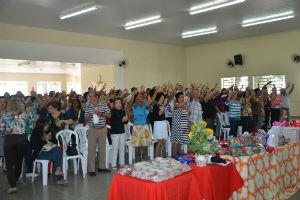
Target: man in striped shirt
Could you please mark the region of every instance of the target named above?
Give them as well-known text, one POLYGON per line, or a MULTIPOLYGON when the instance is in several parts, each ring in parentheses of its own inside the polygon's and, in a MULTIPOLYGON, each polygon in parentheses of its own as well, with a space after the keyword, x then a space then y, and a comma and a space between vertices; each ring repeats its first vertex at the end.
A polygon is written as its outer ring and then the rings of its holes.
POLYGON ((107 104, 99 100, 99 94, 94 90, 91 94, 91 103, 86 107, 85 116, 85 121, 89 125, 88 146, 88 169, 90 176, 96 176, 95 169, 95 161, 96 147, 98 143, 98 172, 110 172, 106 167, 106 140, 107 136, 106 119, 111 117, 110 110, 107 105, 107 104), (93 120, 98 118, 98 121, 93 120))
MULTIPOLYGON (((229 96, 228 100, 225 101, 225 106, 226 104, 229 108, 229 115, 230 127, 230 131, 229 135, 231 135, 235 137, 237 137, 237 130, 240 123, 241 115, 241 110, 244 106, 244 104, 242 102, 238 101, 237 92, 232 92, 229 96)), ((241 97, 241 101, 243 101, 242 99, 241 97)))

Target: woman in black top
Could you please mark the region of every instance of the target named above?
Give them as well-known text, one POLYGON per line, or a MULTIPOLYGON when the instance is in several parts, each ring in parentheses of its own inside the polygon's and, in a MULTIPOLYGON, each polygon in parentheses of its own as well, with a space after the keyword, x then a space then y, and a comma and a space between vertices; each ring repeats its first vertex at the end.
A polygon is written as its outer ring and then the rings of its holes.
POLYGON ((117 170, 116 169, 117 154, 119 150, 119 163, 122 168, 125 164, 124 158, 125 146, 125 138, 126 136, 124 126, 128 121, 128 118, 123 108, 122 107, 122 102, 120 98, 115 98, 114 101, 113 105, 114 105, 113 109, 111 111, 111 120, 110 118, 111 124, 111 129, 112 147, 113 145, 112 152, 112 166, 113 170, 117 170))
POLYGON ((217 110, 216 109, 216 105, 214 101, 214 97, 215 98, 217 93, 216 92, 215 90, 212 91, 207 93, 204 98, 202 102, 201 103, 203 111, 203 120, 207 122, 207 126, 206 127, 214 130, 214 127, 217 110))
POLYGON ((161 155, 162 146, 165 138, 166 139, 168 137, 167 124, 165 117, 165 107, 167 103, 167 98, 165 99, 163 93, 158 93, 156 97, 156 101, 157 103, 153 106, 153 110, 154 128, 153 137, 158 140, 157 143, 155 150, 155 157, 160 157, 161 155))
POLYGON ((56 169, 55 174, 56 175, 58 180, 57 184, 63 184, 68 183, 63 179, 62 166, 62 152, 61 148, 54 144, 50 142, 52 137, 52 133, 49 130, 49 125, 45 119, 39 119, 36 124, 36 126, 31 134, 30 143, 33 150, 33 151, 31 156, 32 160, 38 159, 36 160, 48 160, 54 163, 55 169, 56 169))

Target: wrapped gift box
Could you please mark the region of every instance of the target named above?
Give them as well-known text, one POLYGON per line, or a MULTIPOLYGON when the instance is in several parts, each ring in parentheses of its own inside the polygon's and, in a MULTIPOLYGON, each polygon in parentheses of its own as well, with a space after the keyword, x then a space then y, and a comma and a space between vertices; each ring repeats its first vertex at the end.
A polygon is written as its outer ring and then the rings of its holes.
POLYGON ((249 146, 255 146, 254 136, 244 136, 246 137, 234 138, 230 138, 228 141, 228 143, 229 147, 234 148, 249 146))
POLYGON ((230 155, 233 156, 239 157, 240 156, 244 156, 256 154, 260 152, 260 148, 257 146, 246 146, 244 147, 232 147, 234 148, 230 147, 229 149, 230 151, 230 155))
POLYGON ((218 151, 217 150, 217 154, 222 155, 230 155, 229 148, 227 147, 220 147, 218 151))

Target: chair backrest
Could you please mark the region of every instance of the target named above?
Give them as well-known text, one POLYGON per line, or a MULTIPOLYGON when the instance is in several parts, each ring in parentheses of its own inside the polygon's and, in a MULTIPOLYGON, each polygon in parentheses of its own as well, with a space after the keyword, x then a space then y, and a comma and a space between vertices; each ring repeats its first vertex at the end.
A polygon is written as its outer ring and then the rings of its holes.
MULTIPOLYGON (((109 145, 109 142, 107 136, 106 139, 106 145, 109 145)), ((111 126, 110 125, 106 125, 107 130, 108 129, 111 129, 111 126)))
POLYGON ((80 124, 76 125, 76 126, 74 131, 78 134, 79 142, 79 147, 84 147, 86 146, 87 148, 88 144, 88 140, 87 138, 88 132, 88 128, 83 126, 80 124))
POLYGON ((225 126, 226 126, 224 121, 223 114, 224 113, 219 114, 218 112, 217 115, 217 116, 220 122, 221 126, 221 128, 225 126))
POLYGON ((75 138, 76 148, 79 153, 79 141, 77 132, 70 130, 65 130, 67 129, 59 131, 56 135, 56 139, 58 140, 58 145, 60 146, 62 145, 63 146, 63 155, 67 155, 66 152, 69 142, 70 141, 72 140, 72 136, 76 137, 75 138), (63 143, 61 144, 60 141, 61 142, 63 143), (61 140, 60 139, 61 137, 61 140))
POLYGON ((128 123, 127 125, 126 123, 125 130, 126 136, 126 140, 131 140, 131 138, 133 131, 133 127, 134 127, 133 123, 129 122, 128 123))
POLYGON ((166 119, 167 126, 168 136, 171 136, 171 130, 170 127, 171 129, 169 121, 167 120, 166 119))
POLYGON ((223 117, 224 124, 227 126, 230 125, 229 118, 228 114, 224 113, 222 113, 223 117))

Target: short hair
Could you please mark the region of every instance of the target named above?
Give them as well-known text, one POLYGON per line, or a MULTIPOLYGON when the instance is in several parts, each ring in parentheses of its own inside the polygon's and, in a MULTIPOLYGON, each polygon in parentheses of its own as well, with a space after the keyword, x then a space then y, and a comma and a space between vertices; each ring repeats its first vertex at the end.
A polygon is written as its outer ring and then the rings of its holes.
POLYGON ((136 90, 138 89, 136 87, 132 87, 131 90, 132 93, 135 89, 136 90))
POLYGON ((51 101, 47 104, 47 109, 49 106, 53 106, 52 107, 57 109, 58 111, 60 106, 59 104, 60 103, 55 100, 53 100, 51 101))
POLYGON ((23 102, 18 98, 13 98, 9 100, 7 106, 8 113, 9 112, 15 112, 19 114, 23 113, 24 111, 25 113, 25 106, 23 102))
POLYGON ((177 101, 179 99, 180 95, 183 95, 183 92, 178 92, 179 93, 176 93, 175 97, 177 101))
POLYGON ((94 97, 98 97, 99 98, 100 97, 100 93, 96 91, 93 91, 90 93, 94 95, 94 97))
POLYGON ((121 105, 122 103, 122 99, 118 97, 117 97, 113 99, 113 103, 115 106, 116 101, 119 101, 117 100, 121 101, 121 105))

